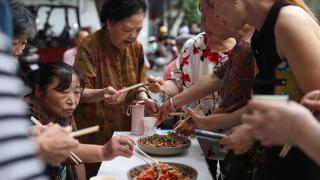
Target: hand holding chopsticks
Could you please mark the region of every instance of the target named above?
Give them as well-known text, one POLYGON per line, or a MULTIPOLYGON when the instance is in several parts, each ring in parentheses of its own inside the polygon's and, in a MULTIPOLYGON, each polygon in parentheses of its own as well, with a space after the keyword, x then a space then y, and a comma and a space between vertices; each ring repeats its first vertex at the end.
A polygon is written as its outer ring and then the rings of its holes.
MULTIPOLYGON (((182 121, 179 125, 174 128, 174 130, 176 130, 180 128, 184 122, 192 118, 190 114, 186 113, 186 117, 182 120, 180 121, 182 121)), ((201 102, 200 104, 196 106, 193 110, 197 112, 200 112, 202 110, 203 106, 203 105, 201 102)))
POLYGON ((148 85, 148 82, 143 82, 127 87, 122 88, 124 89, 117 90, 112 87, 105 88, 106 90, 105 94, 104 95, 103 101, 108 104, 118 104, 122 102, 126 97, 128 92, 133 89, 134 89, 148 85))
MULTIPOLYGON (((70 135, 74 137, 90 133, 98 131, 98 128, 100 128, 96 126, 94 127, 93 127, 77 131, 70 134, 70 135)), ((69 156, 72 161, 74 161, 74 163, 78 164, 83 163, 81 159, 75 154, 72 151, 69 156)), ((35 125, 39 127, 43 127, 43 126, 40 121, 36 119, 36 118, 32 116, 31 119, 31 120, 35 125)), ((47 130, 48 131, 52 130, 52 127, 47 130)), ((52 136, 56 135, 55 133, 50 136, 52 136)), ((55 157, 58 158, 60 157, 55 157)), ((59 156, 58 154, 57 156, 59 156)))

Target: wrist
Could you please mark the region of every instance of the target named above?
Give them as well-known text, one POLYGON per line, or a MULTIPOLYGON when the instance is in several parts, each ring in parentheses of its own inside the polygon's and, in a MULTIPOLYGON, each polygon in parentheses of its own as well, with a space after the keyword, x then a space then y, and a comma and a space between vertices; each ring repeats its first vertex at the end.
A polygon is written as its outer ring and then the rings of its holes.
POLYGON ((176 109, 177 109, 181 108, 181 104, 179 103, 179 99, 176 98, 178 97, 173 97, 171 98, 172 102, 172 106, 176 109))
POLYGON ((101 158, 98 159, 106 160, 110 160, 113 158, 110 157, 111 153, 108 149, 107 146, 108 145, 105 145, 101 147, 100 150, 101 154, 101 158))
POLYGON ((175 103, 174 102, 173 98, 169 98, 168 101, 171 109, 173 109, 173 111, 177 111, 177 108, 175 103))
MULTIPOLYGON (((318 129, 314 127, 320 126, 316 123, 318 123, 312 115, 310 116, 306 116, 302 119, 308 119, 306 120, 300 121, 302 120, 297 120, 295 123, 293 132, 290 136, 293 143, 294 144, 300 147, 302 147, 305 143, 306 139, 308 142, 308 137, 312 136, 312 131, 316 130, 318 129), (294 135, 299 135, 297 136, 294 135)), ((313 139, 313 137, 310 138, 313 139)))
POLYGON ((102 88, 98 94, 99 99, 102 100, 104 99, 106 94, 108 94, 108 89, 107 88, 103 88, 103 90, 102 88))
POLYGON ((149 99, 149 97, 146 90, 138 90, 137 92, 137 96, 138 100, 144 100, 149 99))

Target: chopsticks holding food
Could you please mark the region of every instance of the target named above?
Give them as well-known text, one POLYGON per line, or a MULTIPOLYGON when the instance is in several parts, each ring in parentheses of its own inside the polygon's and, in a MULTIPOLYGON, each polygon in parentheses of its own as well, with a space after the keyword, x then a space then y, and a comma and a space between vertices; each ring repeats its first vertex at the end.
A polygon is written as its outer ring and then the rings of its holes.
MULTIPOLYGON (((77 155, 72 152, 71 153, 69 157, 74 163, 78 165, 79 164, 83 163, 83 162, 77 155)), ((40 127, 43 126, 40 121, 35 118, 36 117, 31 116, 30 120, 31 118, 31 120, 35 125, 40 127)))

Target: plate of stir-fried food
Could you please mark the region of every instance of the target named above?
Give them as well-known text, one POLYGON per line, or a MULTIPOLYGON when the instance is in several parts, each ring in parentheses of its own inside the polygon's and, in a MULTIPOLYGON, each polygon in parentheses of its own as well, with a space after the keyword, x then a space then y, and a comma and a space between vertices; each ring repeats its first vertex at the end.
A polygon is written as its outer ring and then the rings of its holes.
POLYGON ((191 143, 190 139, 184 136, 181 136, 173 132, 169 132, 168 134, 154 134, 151 136, 143 137, 139 139, 138 140, 137 144, 140 149, 147 153, 157 155, 173 155, 183 153, 187 151, 191 144, 191 143))
POLYGON ((129 180, 196 180, 198 175, 197 171, 193 168, 189 166, 183 164, 177 163, 161 163, 163 162, 155 164, 151 166, 148 164, 142 165, 135 167, 128 171, 128 176, 129 180))

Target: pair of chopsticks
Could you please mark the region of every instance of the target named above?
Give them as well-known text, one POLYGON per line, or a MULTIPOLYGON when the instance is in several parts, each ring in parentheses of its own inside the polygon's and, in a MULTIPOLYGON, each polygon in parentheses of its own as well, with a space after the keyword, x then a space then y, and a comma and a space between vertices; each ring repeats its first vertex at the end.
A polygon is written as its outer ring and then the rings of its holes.
MULTIPOLYGON (((70 134, 72 137, 76 137, 87 134, 91 133, 96 132, 99 130, 99 126, 95 126, 87 128, 77 131, 73 132, 70 134)), ((74 153, 72 151, 69 157, 72 161, 78 165, 78 164, 82 164, 84 162, 74 153)), ((43 126, 40 121, 35 118, 36 117, 31 116, 31 118, 30 118, 33 123, 37 126, 43 126)))
POLYGON ((172 112, 168 114, 170 115, 168 116, 185 116, 188 114, 184 112, 172 112))
MULTIPOLYGON (((201 103, 200 104, 196 106, 193 110, 197 112, 201 111, 204 105, 201 103)), ((191 117, 191 115, 187 113, 184 114, 188 115, 182 120, 180 121, 186 121, 190 119, 191 117)), ((173 129, 176 130, 183 124, 181 123, 176 127, 173 129)))
POLYGON ((147 82, 141 82, 143 83, 139 83, 128 87, 126 87, 120 90, 121 92, 125 92, 130 90, 144 86, 150 84, 147 82))
MULTIPOLYGON (((148 82, 144 82, 142 83, 137 84, 127 87, 124 88, 118 91, 123 92, 124 92, 137 88, 150 84, 148 82)), ((105 94, 104 97, 105 98, 111 97, 113 95, 107 94, 105 94)))
POLYGON ((135 151, 133 151, 135 155, 151 166, 154 166, 154 164, 158 164, 159 162, 155 160, 147 154, 140 149, 139 147, 135 146, 135 150, 139 151, 139 153, 135 151), (140 153, 143 155, 138 154, 140 153), (152 162, 147 161, 149 160, 152 162))
POLYGON ((170 98, 170 94, 162 85, 160 91, 163 95, 164 95, 166 99, 170 98))

